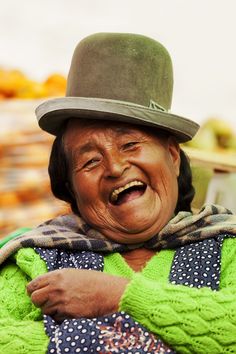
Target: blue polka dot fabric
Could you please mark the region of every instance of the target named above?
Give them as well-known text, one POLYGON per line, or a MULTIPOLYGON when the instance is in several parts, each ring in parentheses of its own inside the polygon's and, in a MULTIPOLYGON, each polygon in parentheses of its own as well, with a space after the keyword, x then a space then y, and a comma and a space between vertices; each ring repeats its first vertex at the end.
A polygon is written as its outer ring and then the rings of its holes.
POLYGON ((45 316, 45 324, 48 332, 50 332, 50 343, 48 349, 48 353, 118 353, 125 354, 130 353, 134 354, 141 353, 174 353, 162 343, 162 341, 157 339, 141 325, 134 321, 133 321, 131 317, 123 312, 119 312, 107 317, 88 319, 78 319, 64 320, 62 324, 56 324, 54 320, 49 316, 45 316))
MULTIPOLYGON (((49 316, 44 315, 44 321, 46 332, 50 339, 48 350, 49 354, 55 353, 59 354, 66 353, 116 353, 123 354, 164 353, 176 353, 166 346, 161 340, 157 338, 144 327, 135 321, 127 314, 123 312, 119 312, 111 315, 98 318, 89 319, 85 318, 64 320, 61 324, 57 323, 49 316)), ((208 239, 188 245, 183 246, 176 250, 171 269, 169 279, 172 284, 180 284, 192 287, 200 288, 204 286, 209 287, 213 290, 218 290, 220 279, 221 248, 225 237, 235 237, 231 235, 221 235, 215 238, 208 239)), ((89 269, 99 271, 103 271, 104 264, 102 255, 89 251, 75 252, 52 249, 34 248, 46 263, 49 271, 70 267, 78 269, 89 269)))
POLYGON ((66 250, 53 249, 35 248, 36 251, 40 256, 46 263, 49 272, 50 271, 66 268, 71 268, 92 270, 103 271, 104 263, 102 255, 93 252, 81 251, 83 252, 64 251, 66 250))
MULTIPOLYGON (((127 314, 123 312, 119 312, 111 315, 98 318, 89 319, 85 318, 75 319, 68 319, 59 324, 50 316, 44 315, 44 323, 46 332, 50 339, 48 347, 48 354, 57 353, 57 354, 68 353, 72 354, 77 353, 109 353, 132 354, 153 353, 172 354, 176 353, 166 346, 161 340, 157 338, 144 327, 134 320, 127 314)), ((34 248, 37 252, 46 263, 49 271, 70 267, 78 269, 88 269, 102 271, 104 266, 103 257, 96 253, 83 251, 81 252, 75 252, 52 249, 34 248)))
POLYGON ((213 290, 218 290, 220 282, 220 274, 221 252, 223 241, 227 235, 221 235, 215 238, 212 238, 192 244, 183 246, 176 250, 172 265, 169 279, 172 284, 181 284, 186 286, 199 288, 204 287, 209 287, 213 290))

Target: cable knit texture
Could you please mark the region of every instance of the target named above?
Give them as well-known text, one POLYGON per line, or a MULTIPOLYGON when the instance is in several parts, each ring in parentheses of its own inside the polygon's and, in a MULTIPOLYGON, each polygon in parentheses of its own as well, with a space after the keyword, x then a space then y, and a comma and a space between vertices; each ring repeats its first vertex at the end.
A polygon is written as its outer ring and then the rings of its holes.
POLYGON ((44 354, 46 353, 49 340, 45 333, 41 311, 33 305, 29 297, 26 292, 26 286, 29 281, 39 275, 47 272, 46 266, 39 256, 33 249, 21 249, 12 259, 12 261, 9 260, 1 270, 0 275, 0 353, 9 354, 17 353, 18 354, 44 354))
POLYGON ((168 283, 168 278, 163 276, 157 277, 155 281, 148 279, 147 268, 145 273, 133 273, 131 281, 124 294, 120 304, 120 310, 126 311, 136 320, 161 337, 163 341, 169 344, 179 353, 200 353, 204 354, 229 353, 236 353, 236 244, 235 239, 225 239, 222 251, 222 259, 220 285, 220 291, 213 291, 208 288, 196 289, 181 285, 173 285, 168 283))
MULTIPOLYGON (((179 353, 202 353, 207 354, 236 353, 236 239, 226 239, 223 244, 221 274, 219 291, 213 291, 208 288, 197 289, 181 285, 171 285, 168 279, 175 251, 164 250, 154 256, 140 273, 134 273, 119 253, 107 255, 104 260, 104 271, 111 274, 123 276, 132 279, 124 294, 120 304, 120 309, 129 313, 132 317, 161 338, 179 353)), ((26 293, 25 286, 30 280, 47 271, 45 263, 33 249, 23 248, 17 252, 13 259, 5 264, 0 273, 0 352, 6 354, 24 354, 29 353, 46 354, 49 340, 44 331, 41 311, 34 307, 26 293)))

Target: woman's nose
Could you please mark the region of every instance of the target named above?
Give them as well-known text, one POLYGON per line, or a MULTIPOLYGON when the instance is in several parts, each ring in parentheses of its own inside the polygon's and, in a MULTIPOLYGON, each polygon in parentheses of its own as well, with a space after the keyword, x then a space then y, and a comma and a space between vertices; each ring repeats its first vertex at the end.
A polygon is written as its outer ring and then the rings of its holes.
POLYGON ((108 177, 119 177, 123 174, 126 169, 128 169, 130 164, 129 163, 125 157, 126 156, 122 156, 122 154, 113 153, 107 158, 107 162, 105 168, 105 176, 108 177))

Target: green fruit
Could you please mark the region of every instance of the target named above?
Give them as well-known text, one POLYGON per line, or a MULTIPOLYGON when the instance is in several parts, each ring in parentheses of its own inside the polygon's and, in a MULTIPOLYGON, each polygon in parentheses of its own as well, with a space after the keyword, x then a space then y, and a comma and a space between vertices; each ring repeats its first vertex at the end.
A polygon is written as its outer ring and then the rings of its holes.
POLYGON ((221 119, 215 118, 211 118, 206 121, 206 122, 202 127, 203 131, 205 129, 211 129, 214 134, 217 140, 217 146, 223 148, 227 148, 228 146, 228 141, 233 135, 233 129, 231 125, 226 121, 221 119))
POLYGON ((236 136, 234 135, 230 137, 227 142, 227 148, 230 149, 235 150, 236 152, 236 136))
POLYGON ((194 148, 206 150, 211 151, 215 150, 217 147, 217 139, 215 136, 214 132, 210 129, 205 128, 201 128, 193 139, 187 143, 186 142, 186 146, 189 146, 194 148))

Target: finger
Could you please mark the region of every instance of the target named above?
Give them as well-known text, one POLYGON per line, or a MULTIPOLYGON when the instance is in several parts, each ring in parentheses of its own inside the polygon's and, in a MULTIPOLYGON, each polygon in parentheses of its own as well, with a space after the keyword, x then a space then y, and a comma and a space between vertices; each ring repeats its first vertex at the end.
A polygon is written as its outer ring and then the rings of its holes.
POLYGON ((44 310, 44 308, 42 311, 44 315, 47 315, 52 317, 56 322, 61 323, 66 319, 72 318, 70 316, 65 314, 65 313, 59 311, 57 307, 51 307, 44 310))
POLYGON ((58 313, 57 312, 57 308, 56 306, 53 306, 49 307, 43 307, 42 310, 43 314, 48 315, 54 318, 54 315, 55 317, 58 313))
POLYGON ((39 276, 31 281, 27 286, 27 291, 30 296, 35 290, 36 290, 44 287, 48 285, 49 285, 48 273, 43 275, 39 276))
POLYGON ((72 318, 71 316, 67 314, 60 310, 60 306, 59 308, 58 305, 56 305, 48 306, 47 303, 42 307, 42 310, 43 314, 51 316, 56 322, 60 323, 64 321, 65 319, 72 318))
POLYGON ((37 290, 36 290, 31 293, 31 300, 35 306, 40 307, 42 307, 45 303, 49 301, 49 289, 48 287, 44 287, 44 288, 37 290))

